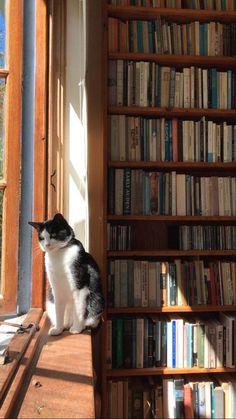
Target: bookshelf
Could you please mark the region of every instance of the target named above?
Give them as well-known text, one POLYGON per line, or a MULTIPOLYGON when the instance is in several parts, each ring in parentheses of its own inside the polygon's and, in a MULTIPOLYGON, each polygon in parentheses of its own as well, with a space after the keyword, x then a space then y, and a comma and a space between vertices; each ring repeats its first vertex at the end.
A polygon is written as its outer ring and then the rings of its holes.
MULTIPOLYGON (((222 382, 232 380, 235 392, 235 384, 232 373, 236 373, 236 365, 232 359, 226 361, 225 349, 214 351, 214 344, 220 345, 220 330, 225 335, 227 327, 223 320, 225 315, 235 319, 236 299, 236 282, 235 207, 231 195, 235 196, 236 155, 235 150, 235 82, 236 60, 234 55, 200 55, 130 51, 129 33, 133 21, 150 22, 185 25, 197 22, 201 25, 215 22, 215 29, 219 22, 225 29, 226 25, 236 25, 236 12, 229 1, 229 10, 211 10, 158 7, 151 7, 155 2, 135 2, 146 6, 130 5, 130 1, 118 1, 114 4, 103 1, 104 33, 104 152, 107 165, 104 177, 104 200, 106 204, 104 220, 104 278, 104 288, 107 298, 107 306, 102 341, 105 356, 102 367, 102 416, 107 417, 140 417, 171 417, 171 410, 163 399, 168 398, 175 404, 173 389, 181 381, 181 392, 198 379, 199 388, 204 386, 206 396, 211 385, 211 397, 222 382), (183 98, 181 106, 161 106, 158 91, 157 73, 162 71, 163 67, 175 70, 175 76, 192 67, 192 74, 202 96, 198 102, 196 91, 188 94, 192 97, 191 106, 187 106, 183 98), (212 69, 219 74, 228 74, 227 89, 228 95, 223 106, 218 97, 212 102, 212 69), (194 141, 194 152, 184 156, 186 146, 185 121, 187 126, 192 126, 194 141), (204 328, 206 349, 202 360, 200 356, 200 326, 204 328), (191 184, 179 198, 176 186, 181 179, 191 184), (155 136, 155 148, 161 142, 160 150, 151 155, 151 142, 155 136), (129 148, 135 135, 136 148, 132 155, 129 148), (145 64, 144 74, 137 76, 141 62, 145 64), (158 332, 161 346, 164 338, 166 347, 159 348, 156 343, 158 332), (154 186, 151 180, 153 173, 160 175, 154 186), (179 304, 170 303, 174 291, 179 304), (195 353, 188 358, 185 345, 195 353), (218 184, 217 191, 211 192, 213 185, 212 181, 218 184), (135 400, 141 407, 139 412, 134 409, 135 400), (154 290, 158 295, 154 303, 151 294, 154 290), (161 131, 161 126, 169 126, 169 132, 161 131), (181 208, 181 200, 185 200, 184 215, 181 208), (223 182, 225 193, 221 195, 220 186, 223 182), (115 19, 121 22, 121 31, 117 22, 112 28, 115 19), (160 327, 168 331, 161 336, 160 327), (169 385, 173 394, 165 393, 169 385), (206 85, 208 93, 203 101, 204 92, 206 85), (173 120, 178 128, 174 135, 173 120), (138 82, 142 94, 135 89, 138 82), (149 83, 149 88, 145 90, 144 83, 149 83), (166 155, 166 148, 171 149, 170 154, 166 155), (212 202, 217 194, 217 204, 212 202), (178 294, 178 286, 184 295, 178 294), (208 83, 203 86, 204 76, 208 83), (212 151, 210 141, 215 144, 212 151), (227 279, 230 291, 225 285, 227 279), (147 367, 147 362, 151 362, 151 367, 147 367), (163 338, 166 333, 171 337, 163 338), (162 272, 164 264, 167 270, 162 272), (155 129, 150 128, 153 122, 155 129)), ((197 409, 194 384, 190 391, 195 404, 192 409, 197 409)), ((184 410, 184 399, 179 404, 184 410)))

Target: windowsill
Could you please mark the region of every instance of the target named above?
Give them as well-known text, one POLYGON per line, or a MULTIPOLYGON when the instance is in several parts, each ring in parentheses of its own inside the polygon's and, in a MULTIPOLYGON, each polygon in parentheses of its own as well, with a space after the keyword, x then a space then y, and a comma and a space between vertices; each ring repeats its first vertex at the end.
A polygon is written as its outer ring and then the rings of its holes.
MULTIPOLYGON (((30 418, 34 417, 55 418, 95 418, 92 354, 91 336, 89 332, 84 332, 79 335, 72 335, 66 332, 59 336, 55 337, 47 336, 49 324, 45 313, 40 322, 40 330, 34 335, 21 360, 17 371, 10 385, 8 385, 7 391, 0 410, 0 418, 13 417, 30 418)), ((9 363, 0 368, 4 368, 8 367, 12 364, 9 363)), ((20 336, 19 334, 13 341, 20 336)))

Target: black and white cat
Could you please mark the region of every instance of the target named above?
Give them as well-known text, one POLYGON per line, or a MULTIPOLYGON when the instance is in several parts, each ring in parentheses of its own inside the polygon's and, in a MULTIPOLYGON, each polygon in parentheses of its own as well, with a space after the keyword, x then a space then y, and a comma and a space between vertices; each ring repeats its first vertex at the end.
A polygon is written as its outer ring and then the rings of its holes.
POLYGON ((104 301, 102 293, 100 273, 98 266, 94 259, 90 254, 86 252, 81 242, 75 238, 74 232, 62 215, 59 213, 52 219, 42 222, 29 222, 30 225, 37 229, 39 243, 41 248, 45 253, 45 265, 50 287, 47 300, 46 309, 52 325, 49 331, 49 335, 58 335, 62 333, 64 329, 69 329, 73 334, 82 332, 86 327, 95 328, 98 326, 104 306, 104 301))

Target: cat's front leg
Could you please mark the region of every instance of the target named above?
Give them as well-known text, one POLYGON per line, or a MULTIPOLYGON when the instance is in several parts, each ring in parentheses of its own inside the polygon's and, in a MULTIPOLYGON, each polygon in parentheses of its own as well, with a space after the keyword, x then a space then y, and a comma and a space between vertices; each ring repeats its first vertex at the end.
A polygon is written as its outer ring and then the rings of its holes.
POLYGON ((55 307, 55 323, 49 330, 48 334, 52 336, 58 335, 62 333, 64 328, 64 320, 65 304, 59 297, 58 299, 55 295, 55 303, 54 301, 55 307))

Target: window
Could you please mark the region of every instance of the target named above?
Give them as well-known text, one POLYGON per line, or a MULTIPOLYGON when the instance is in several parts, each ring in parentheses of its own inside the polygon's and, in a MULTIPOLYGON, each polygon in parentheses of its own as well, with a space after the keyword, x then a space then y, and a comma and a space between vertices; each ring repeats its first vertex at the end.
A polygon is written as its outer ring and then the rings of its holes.
POLYGON ((0 0, 0 229, 1 269, 0 292, 0 314, 15 311, 16 307, 18 268, 19 203, 20 201, 20 134, 21 112, 21 82, 22 60, 21 56, 22 52, 22 1, 0 0))

